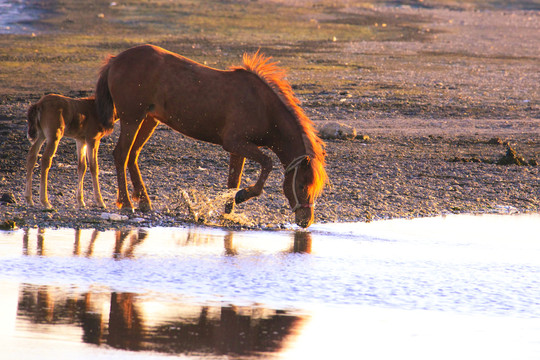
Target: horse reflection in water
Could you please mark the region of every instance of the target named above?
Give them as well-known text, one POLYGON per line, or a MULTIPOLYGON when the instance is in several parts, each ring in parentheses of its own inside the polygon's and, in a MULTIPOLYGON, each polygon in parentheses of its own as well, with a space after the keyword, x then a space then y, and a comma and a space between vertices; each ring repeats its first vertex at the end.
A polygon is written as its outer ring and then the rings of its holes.
MULTIPOLYGON (((133 258, 137 246, 143 242, 148 236, 147 230, 143 229, 134 230, 130 229, 122 229, 115 232, 115 242, 112 257, 118 260, 128 258, 133 258)), ((295 231, 293 234, 293 245, 286 251, 290 253, 311 253, 311 233, 304 231, 295 231)), ((94 251, 94 246, 99 235, 100 231, 95 229, 92 232, 90 240, 85 251, 81 250, 81 229, 75 229, 75 237, 73 249, 73 256, 80 257, 80 256, 91 257, 94 251)), ((200 235, 200 233, 189 231, 182 245, 197 245, 207 243, 215 239, 215 236, 200 235)), ((45 244, 45 229, 38 227, 36 243, 35 255, 40 256, 47 256, 45 244)), ((234 232, 230 231, 224 237, 224 245, 225 255, 234 256, 238 254, 234 241, 234 232)), ((23 235, 23 255, 28 256, 32 256, 29 243, 29 238, 30 234, 28 229, 25 229, 23 235)))
MULTIPOLYGON (((199 306, 191 304, 163 303, 165 308, 158 317, 163 320, 157 323, 154 315, 146 317, 144 300, 136 293, 114 292, 108 294, 101 292, 88 292, 81 294, 59 294, 55 287, 25 284, 21 287, 18 306, 18 319, 29 321, 36 324, 68 324, 82 328, 82 342, 98 345, 105 344, 114 348, 135 351, 154 351, 172 354, 183 354, 242 355, 260 353, 276 353, 286 346, 290 337, 295 335, 307 318, 289 314, 285 311, 252 307, 225 306, 221 307, 199 306), (103 313, 103 303, 109 303, 109 315, 103 313)), ((112 255, 115 260, 132 258, 136 249, 146 238, 148 234, 143 230, 118 230, 115 234, 115 244, 112 255)), ((293 253, 309 253, 311 249, 311 236, 309 232, 299 231, 294 233, 293 243, 287 251, 293 253)), ((88 247, 81 250, 81 232, 76 229, 73 256, 91 257, 100 231, 93 230, 88 247)), ((229 232, 224 238, 225 256, 235 256, 238 252, 234 245, 233 233, 229 232)), ((36 255, 46 255, 45 230, 38 229, 36 255)), ((186 239, 186 243, 204 243, 209 240, 192 232, 186 239)), ((23 254, 30 256, 28 230, 23 237, 23 254)))

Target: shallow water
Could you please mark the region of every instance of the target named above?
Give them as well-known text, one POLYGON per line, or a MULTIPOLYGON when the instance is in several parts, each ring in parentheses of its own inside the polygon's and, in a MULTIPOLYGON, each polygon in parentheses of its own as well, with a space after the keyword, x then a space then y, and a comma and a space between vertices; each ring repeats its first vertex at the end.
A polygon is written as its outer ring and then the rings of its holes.
POLYGON ((25 23, 26 22, 37 19, 40 14, 40 10, 27 8, 24 0, 0 0, 0 34, 28 34, 33 32, 33 28, 25 23))
POLYGON ((267 358, 300 359, 317 357, 385 359, 392 358, 448 359, 509 358, 540 358, 540 244, 537 231, 540 219, 538 215, 517 215, 451 216, 410 220, 393 220, 351 224, 315 224, 306 231, 249 231, 235 232, 202 227, 135 229, 103 232, 71 229, 0 232, 0 347, 9 358, 25 359, 90 358, 157 358, 173 354, 189 358, 267 358))

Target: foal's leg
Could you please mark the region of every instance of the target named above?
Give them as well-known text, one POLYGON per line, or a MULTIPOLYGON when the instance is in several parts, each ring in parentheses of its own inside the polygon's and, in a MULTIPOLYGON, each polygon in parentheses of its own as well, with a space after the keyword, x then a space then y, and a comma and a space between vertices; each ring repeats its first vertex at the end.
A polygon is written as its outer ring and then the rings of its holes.
POLYGON ((87 149, 87 158, 89 163, 93 186, 93 190, 94 200, 97 206, 103 208, 107 208, 103 201, 100 189, 99 180, 98 154, 100 139, 86 139, 87 149))
POLYGON ((123 115, 120 121, 121 121, 120 133, 118 141, 113 153, 117 175, 118 188, 117 203, 118 208, 123 208, 129 211, 133 210, 132 203, 128 195, 128 190, 126 176, 126 171, 129 154, 132 146, 142 122, 135 117, 131 116, 123 115))
MULTIPOLYGON (((242 174, 245 161, 245 157, 235 154, 231 153, 230 156, 229 168, 228 183, 228 189, 238 189, 240 185, 241 179, 242 174)), ((225 213, 229 214, 233 211, 235 203, 233 199, 225 204, 225 213)))
POLYGON ((51 166, 52 160, 56 152, 59 142, 62 137, 63 133, 60 129, 51 135, 53 136, 48 136, 47 141, 42 157, 41 163, 40 196, 40 201, 43 206, 47 208, 51 208, 52 207, 48 200, 47 190, 48 182, 48 173, 51 166))
POLYGON ((252 143, 235 141, 232 139, 228 139, 224 141, 223 146, 225 150, 235 154, 238 156, 248 158, 255 161, 261 165, 261 171, 258 179, 256 183, 237 192, 235 198, 235 203, 239 204, 250 199, 250 198, 258 196, 262 193, 264 185, 272 169, 272 159, 261 151, 258 146, 252 143))
POLYGON ((32 181, 33 171, 35 164, 37 160, 38 154, 45 140, 43 133, 39 132, 38 138, 36 140, 31 146, 28 153, 26 163, 26 185, 24 195, 27 205, 33 206, 34 204, 32 198, 32 181))
POLYGON ((82 139, 76 139, 76 143, 78 163, 77 173, 78 175, 78 183, 76 195, 77 203, 80 208, 85 208, 84 197, 83 184, 85 173, 87 168, 86 157, 86 142, 82 139))
POLYGON ((127 165, 129 170, 131 180, 134 189, 133 194, 133 200, 139 201, 139 210, 144 211, 151 211, 152 209, 151 202, 149 198, 142 179, 138 165, 138 157, 142 148, 150 138, 159 123, 153 117, 147 116, 140 127, 131 149, 127 165))

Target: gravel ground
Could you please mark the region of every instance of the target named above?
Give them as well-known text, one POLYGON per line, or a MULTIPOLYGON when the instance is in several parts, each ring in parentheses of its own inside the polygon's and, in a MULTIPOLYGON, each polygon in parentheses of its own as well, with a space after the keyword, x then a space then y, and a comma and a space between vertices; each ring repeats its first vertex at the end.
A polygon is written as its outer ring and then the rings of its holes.
MULTIPOLYGON (((540 203, 540 77, 540 36, 540 16, 538 11, 509 10, 485 11, 399 7, 384 7, 376 10, 390 19, 398 15, 421 17, 423 31, 431 36, 430 41, 365 41, 340 44, 339 53, 332 54, 343 63, 356 64, 356 72, 338 74, 347 85, 337 89, 310 90, 309 78, 318 76, 299 69, 291 70, 291 81, 298 92, 307 113, 319 128, 330 121, 339 121, 355 127, 362 136, 352 140, 326 139, 327 166, 330 182, 316 205, 316 222, 367 221, 397 217, 404 218, 454 213, 538 212, 540 203), (510 145, 526 165, 500 165, 510 145)), ((27 207, 24 203, 24 164, 29 145, 26 136, 25 112, 29 102, 39 98, 34 94, 2 96, 0 107, 0 222, 20 226, 102 228, 116 228, 130 225, 145 226, 173 226, 189 223, 204 223, 218 226, 272 229, 287 227, 293 219, 281 188, 284 173, 275 156, 275 167, 261 197, 238 206, 233 217, 223 218, 222 207, 227 196, 226 181, 228 156, 220 147, 191 140, 160 125, 143 151, 139 164, 155 209, 150 213, 123 214, 115 208, 116 180, 112 155, 119 129, 103 140, 99 153, 101 186, 107 210, 92 208, 90 174, 85 179, 87 209, 77 209, 75 197, 76 171, 75 143, 69 139, 62 140, 49 175, 49 198, 54 210, 27 207), (112 213, 121 214, 120 220, 109 219, 112 213)), ((255 181, 259 167, 248 161, 242 185, 255 181)), ((342 13, 358 18, 365 9, 345 8, 342 13)), ((34 200, 38 195, 38 169, 34 171, 34 200)), ((87 95, 82 92, 65 95, 87 95)))

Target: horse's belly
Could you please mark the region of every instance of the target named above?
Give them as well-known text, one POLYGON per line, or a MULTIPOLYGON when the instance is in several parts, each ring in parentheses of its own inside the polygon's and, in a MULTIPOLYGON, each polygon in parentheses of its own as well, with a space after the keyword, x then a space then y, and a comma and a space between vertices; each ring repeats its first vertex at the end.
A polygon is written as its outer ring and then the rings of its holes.
POLYGON ((216 122, 188 119, 183 119, 176 117, 169 116, 160 121, 174 130, 194 139, 216 144, 222 144, 221 131, 222 127, 216 122))

